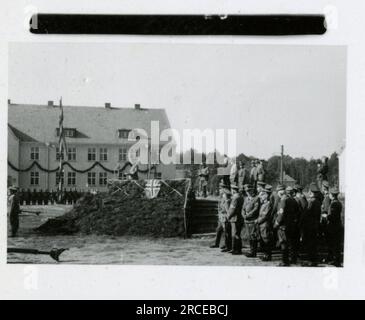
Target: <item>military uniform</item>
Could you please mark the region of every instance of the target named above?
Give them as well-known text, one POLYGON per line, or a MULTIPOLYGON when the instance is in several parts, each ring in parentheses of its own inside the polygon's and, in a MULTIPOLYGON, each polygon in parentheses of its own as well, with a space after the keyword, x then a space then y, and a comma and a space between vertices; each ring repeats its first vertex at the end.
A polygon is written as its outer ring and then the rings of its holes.
POLYGON ((299 208, 297 203, 292 196, 284 195, 280 200, 278 207, 277 217, 274 226, 277 231, 278 239, 282 253, 282 265, 290 265, 291 262, 295 263, 297 259, 298 251, 297 243, 298 231, 298 226, 299 208), (290 260, 288 259, 290 254, 290 260))
POLYGON ((241 167, 238 171, 238 186, 241 191, 246 183, 246 169, 243 167, 241 167))
POLYGON ((28 205, 32 204, 31 203, 31 193, 30 189, 27 189, 26 193, 25 191, 25 197, 24 195, 25 200, 25 204, 28 205))
POLYGON ((230 187, 238 192, 232 195, 232 199, 227 213, 228 217, 228 221, 229 221, 231 225, 232 247, 232 254, 240 254, 242 249, 241 231, 242 227, 243 221, 241 213, 243 204, 243 198, 238 191, 238 186, 232 186, 230 187))
POLYGON ((230 203, 230 199, 226 199, 222 196, 218 204, 218 225, 216 229, 216 234, 215 243, 210 247, 218 248, 220 245, 222 235, 224 236, 224 240, 225 244, 222 248, 223 250, 227 251, 231 250, 231 232, 230 227, 227 216, 227 210, 229 207, 230 203))
POLYGON ((336 196, 331 202, 329 208, 327 219, 326 237, 328 249, 328 256, 327 258, 328 262, 332 262, 336 266, 341 266, 341 244, 343 241, 343 228, 341 216, 342 208, 342 204, 337 198, 337 191, 335 191, 336 196))
POLYGON ((258 196, 253 196, 251 195, 246 198, 243 206, 242 215, 244 219, 245 226, 249 237, 250 247, 250 253, 246 256, 251 257, 256 257, 257 253, 257 229, 256 220, 259 215, 260 205, 260 201, 258 196))
POLYGON ((200 181, 199 180, 200 186, 200 191, 203 197, 207 197, 207 190, 209 175, 209 168, 206 166, 202 166, 199 173, 200 181))
POLYGON ((19 228, 19 220, 20 208, 18 195, 16 193, 11 195, 10 195, 9 199, 10 211, 10 216, 9 214, 11 229, 11 233, 13 237, 15 237, 19 228))
POLYGON ((320 221, 321 213, 321 204, 318 198, 319 189, 308 200, 308 207, 305 213, 302 217, 301 222, 302 236, 303 242, 308 259, 312 264, 316 266, 318 257, 317 255, 318 237, 320 221))
POLYGON ((257 222, 258 238, 259 236, 260 245, 264 253, 263 261, 264 260, 266 261, 271 260, 272 235, 272 213, 273 205, 269 198, 261 203, 258 217, 257 222))
POLYGON ((256 170, 257 180, 260 181, 264 181, 265 179, 265 173, 264 168, 262 162, 258 162, 260 163, 258 164, 256 170))

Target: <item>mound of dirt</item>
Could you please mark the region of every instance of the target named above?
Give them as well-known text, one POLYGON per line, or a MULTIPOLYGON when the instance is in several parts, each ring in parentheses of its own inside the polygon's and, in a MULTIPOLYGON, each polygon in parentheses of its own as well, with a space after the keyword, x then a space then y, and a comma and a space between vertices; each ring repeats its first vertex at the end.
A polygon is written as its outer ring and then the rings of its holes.
POLYGON ((187 193, 189 190, 189 180, 169 180, 166 184, 162 183, 158 196, 152 199, 147 198, 144 191, 145 181, 119 181, 111 185, 108 193, 92 194, 87 194, 79 200, 74 206, 72 210, 59 217, 47 221, 35 230, 39 233, 46 235, 65 235, 77 233, 90 234, 102 234, 119 236, 124 235, 143 235, 169 237, 179 236, 183 236, 185 232, 184 215, 184 206, 187 193))

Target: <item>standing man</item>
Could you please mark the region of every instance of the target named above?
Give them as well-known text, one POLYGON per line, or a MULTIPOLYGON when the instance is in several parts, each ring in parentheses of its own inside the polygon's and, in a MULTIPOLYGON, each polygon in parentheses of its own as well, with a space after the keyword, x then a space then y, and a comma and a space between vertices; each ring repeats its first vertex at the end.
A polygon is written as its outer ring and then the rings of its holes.
POLYGON ((242 190, 244 189, 244 185, 245 185, 247 181, 246 180, 246 175, 247 175, 245 166, 243 162, 244 161, 240 161, 239 163, 238 176, 238 187, 242 190))
POLYGON ((226 252, 231 250, 231 235, 227 215, 227 208, 229 208, 230 202, 230 197, 231 193, 224 184, 225 183, 220 183, 219 188, 220 196, 220 200, 218 204, 218 225, 216 229, 216 234, 215 243, 209 247, 212 248, 219 248, 221 240, 222 235, 224 236, 225 244, 222 248, 222 252, 226 252))
POLYGON ((260 204, 259 196, 255 196, 255 190, 253 186, 249 186, 247 190, 248 195, 245 201, 244 205, 242 209, 242 214, 248 235, 249 239, 250 247, 250 252, 246 256, 252 258, 257 257, 257 239, 256 220, 259 216, 260 204))
POLYGON ((257 179, 257 173, 256 160, 252 160, 251 163, 250 180, 250 184, 256 189, 257 185, 256 187, 257 179))
POLYGON ((207 197, 207 189, 209 177, 209 169, 205 162, 203 162, 199 171, 199 187, 201 195, 205 198, 207 197))
POLYGON ((241 231, 243 222, 241 213, 243 204, 243 198, 239 192, 239 189, 237 185, 231 185, 232 199, 228 211, 228 219, 231 224, 232 246, 232 250, 230 251, 233 255, 237 255, 242 254, 242 248, 241 231))
MULTIPOLYGON (((302 238, 306 253, 307 254, 307 258, 310 262, 309 266, 317 266, 318 262, 318 254, 317 252, 319 227, 320 223, 321 215, 321 204, 319 198, 320 191, 315 183, 312 183, 310 187, 308 202, 308 208, 303 216, 300 224, 303 232, 302 238)), ((308 264, 304 264, 305 266, 308 264)))
POLYGON ((225 170, 223 177, 223 180, 224 184, 230 188, 230 181, 229 168, 229 159, 227 155, 225 154, 224 153, 223 164, 222 166, 225 170))
POLYGON ((270 200, 270 196, 272 191, 272 185, 266 185, 259 195, 260 199, 260 206, 259 215, 256 221, 260 245, 265 255, 262 258, 263 261, 271 261, 272 255, 272 208, 273 204, 270 200))
POLYGON ((233 185, 237 185, 238 183, 238 169, 236 161, 236 159, 232 159, 231 163, 230 174, 230 184, 233 185))
POLYGON ((329 193, 329 186, 328 182, 324 180, 322 183, 322 190, 321 188, 322 194, 319 195, 322 196, 322 200, 320 226, 319 235, 322 240, 326 238, 327 218, 331 201, 329 193))
POLYGON ((328 170, 329 172, 328 163, 328 158, 324 156, 321 160, 318 165, 317 172, 317 184, 319 189, 322 190, 322 184, 325 180, 328 184, 328 170))
POLYGON ((293 187, 288 187, 284 190, 283 185, 277 188, 280 199, 278 208, 277 217, 275 222, 274 227, 277 231, 279 241, 282 253, 282 261, 280 266, 290 266, 291 263, 296 263, 297 259, 298 251, 297 243, 298 229, 298 214, 299 208, 297 203, 293 197, 293 187))
POLYGON ((257 181, 259 181, 263 182, 265 179, 265 171, 263 165, 263 160, 257 160, 257 170, 256 168, 257 174, 256 172, 257 177, 257 181))
POLYGON ((329 196, 331 200, 327 217, 326 218, 327 223, 326 230, 326 237, 328 249, 328 255, 326 261, 327 262, 337 267, 341 267, 341 246, 343 239, 343 229, 341 217, 342 208, 342 204, 338 199, 339 190, 336 188, 331 188, 329 192, 329 196))
POLYGON ((15 187, 11 187, 9 188, 10 194, 9 198, 10 212, 10 216, 9 214, 11 229, 11 236, 14 237, 16 236, 18 231, 19 225, 19 220, 20 208, 19 199, 17 193, 17 188, 15 187))
POLYGON ((266 183, 262 181, 257 181, 257 185, 256 189, 258 197, 260 195, 261 191, 263 191, 265 188, 266 183))

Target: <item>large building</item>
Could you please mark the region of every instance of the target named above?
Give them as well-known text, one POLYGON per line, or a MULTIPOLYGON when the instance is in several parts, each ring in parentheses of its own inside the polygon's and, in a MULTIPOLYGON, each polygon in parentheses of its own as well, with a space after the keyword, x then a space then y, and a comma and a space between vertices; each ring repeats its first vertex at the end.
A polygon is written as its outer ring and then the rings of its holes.
MULTIPOLYGON (((63 106, 64 116, 63 126, 66 138, 67 148, 67 159, 64 159, 63 171, 63 177, 57 171, 60 162, 58 150, 60 107, 51 101, 46 105, 37 105, 15 104, 8 101, 8 183, 25 189, 48 190, 56 189, 60 176, 63 180, 63 186, 67 188, 106 190, 107 179, 114 178, 121 178, 130 166, 127 155, 128 150, 134 142, 128 141, 128 135, 131 130, 138 128, 145 130, 150 136, 151 126, 151 121, 158 121, 160 131, 171 128, 164 109, 146 109, 136 104, 134 108, 114 108, 107 102, 104 107, 85 107, 63 106)), ((154 165, 141 164, 139 179, 152 178, 175 179, 175 166, 160 164, 154 165)))

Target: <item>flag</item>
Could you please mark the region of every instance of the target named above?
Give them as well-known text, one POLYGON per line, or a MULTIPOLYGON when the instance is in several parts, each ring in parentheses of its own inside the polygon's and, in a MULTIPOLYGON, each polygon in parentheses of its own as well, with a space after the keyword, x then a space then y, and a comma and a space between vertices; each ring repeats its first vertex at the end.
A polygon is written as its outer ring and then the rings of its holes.
POLYGON ((145 194, 147 198, 151 199, 157 197, 161 187, 161 181, 156 179, 150 179, 146 181, 145 190, 145 194))

